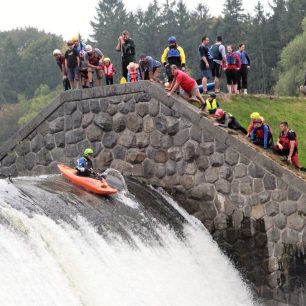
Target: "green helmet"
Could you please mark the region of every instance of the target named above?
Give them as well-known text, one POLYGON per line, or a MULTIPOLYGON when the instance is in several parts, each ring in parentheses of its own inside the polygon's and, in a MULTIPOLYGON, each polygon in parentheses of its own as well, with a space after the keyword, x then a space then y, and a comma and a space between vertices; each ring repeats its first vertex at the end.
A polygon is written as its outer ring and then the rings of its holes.
POLYGON ((94 154, 93 149, 91 148, 86 148, 84 151, 84 155, 83 153, 84 157, 87 157, 89 155, 94 154))

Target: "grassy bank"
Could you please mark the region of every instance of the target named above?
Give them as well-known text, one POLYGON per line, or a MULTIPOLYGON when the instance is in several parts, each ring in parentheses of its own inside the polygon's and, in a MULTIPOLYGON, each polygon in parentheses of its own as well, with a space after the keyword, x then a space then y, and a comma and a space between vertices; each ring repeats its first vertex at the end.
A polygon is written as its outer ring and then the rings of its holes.
POLYGON ((232 114, 240 121, 243 126, 247 127, 249 123, 250 113, 257 111, 263 116, 272 129, 275 143, 279 134, 279 130, 278 126, 281 121, 286 121, 289 123, 289 127, 296 131, 299 143, 299 157, 301 165, 306 166, 306 98, 278 97, 261 97, 248 95, 250 96, 234 96, 230 98, 225 97, 223 100, 221 97, 221 107, 232 114))

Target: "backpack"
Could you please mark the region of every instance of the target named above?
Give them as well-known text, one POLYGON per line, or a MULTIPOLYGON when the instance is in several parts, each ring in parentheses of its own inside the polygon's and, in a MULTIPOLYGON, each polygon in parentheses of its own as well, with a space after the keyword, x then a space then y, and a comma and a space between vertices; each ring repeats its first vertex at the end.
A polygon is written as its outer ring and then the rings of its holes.
POLYGON ((211 56, 212 54, 213 59, 220 60, 222 60, 222 55, 219 50, 220 45, 219 44, 215 44, 211 46, 210 50, 211 56))

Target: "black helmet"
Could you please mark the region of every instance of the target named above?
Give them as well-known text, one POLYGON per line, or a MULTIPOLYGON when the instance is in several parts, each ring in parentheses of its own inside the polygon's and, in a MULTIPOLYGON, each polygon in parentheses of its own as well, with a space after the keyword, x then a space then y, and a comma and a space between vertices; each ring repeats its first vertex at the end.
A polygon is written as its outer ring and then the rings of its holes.
POLYGON ((210 92, 209 95, 210 97, 215 98, 216 98, 216 94, 214 92, 210 92))

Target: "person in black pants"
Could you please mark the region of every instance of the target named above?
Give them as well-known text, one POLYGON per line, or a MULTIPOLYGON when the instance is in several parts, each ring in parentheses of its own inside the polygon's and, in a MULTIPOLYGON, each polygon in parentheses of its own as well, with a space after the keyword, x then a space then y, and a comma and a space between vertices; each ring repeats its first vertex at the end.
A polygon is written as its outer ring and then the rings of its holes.
POLYGON ((247 90, 248 86, 247 82, 248 78, 248 70, 250 67, 250 59, 246 51, 245 50, 245 46, 244 44, 240 44, 237 53, 239 56, 241 62, 241 66, 238 72, 238 88, 239 92, 243 94, 247 94, 247 90))
POLYGON ((128 64, 132 62, 135 62, 135 45, 134 41, 130 38, 129 37, 129 33, 126 29, 118 39, 118 43, 115 50, 122 53, 122 75, 126 80, 127 78, 127 72, 128 74, 127 68, 128 64))

